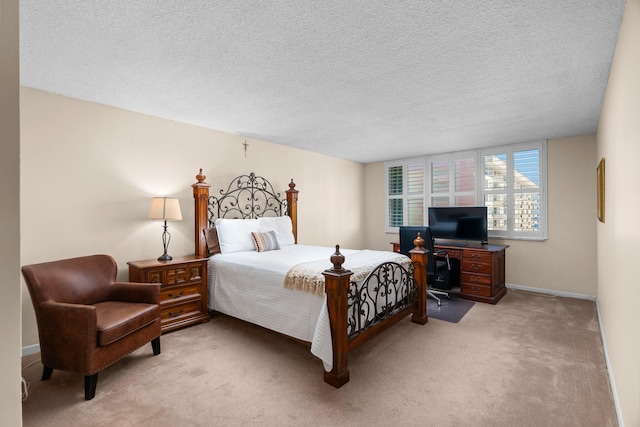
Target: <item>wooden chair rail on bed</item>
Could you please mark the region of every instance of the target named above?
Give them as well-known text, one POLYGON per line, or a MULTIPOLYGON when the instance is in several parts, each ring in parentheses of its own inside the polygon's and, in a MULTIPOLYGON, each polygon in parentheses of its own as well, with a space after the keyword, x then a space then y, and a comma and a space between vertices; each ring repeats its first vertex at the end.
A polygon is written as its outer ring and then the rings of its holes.
MULTIPOLYGON (((398 273, 404 278, 400 284, 390 276, 390 272, 402 267, 394 263, 384 263, 376 267, 362 285, 366 286, 371 276, 379 276, 389 282, 378 286, 383 287, 394 281, 393 293, 402 297, 392 303, 383 305, 382 310, 363 323, 357 320, 361 310, 353 304, 363 304, 358 299, 358 291, 353 291, 351 287, 356 285, 350 281, 352 272, 341 267, 345 259, 336 245, 336 251, 330 258, 333 267, 324 271, 326 296, 331 329, 333 353, 333 370, 324 373, 324 381, 335 387, 340 387, 349 381, 349 371, 347 366, 348 352, 376 336, 410 314, 412 322, 424 325, 428 320, 426 309, 426 266, 428 261, 429 251, 424 248, 424 241, 419 234, 414 242, 416 246, 411 252, 412 264, 408 271, 398 273)), ((195 206, 195 252, 197 257, 208 257, 203 230, 213 225, 213 218, 229 211, 222 206, 225 198, 238 190, 248 192, 251 206, 247 206, 247 212, 239 214, 241 218, 249 218, 260 217, 267 210, 281 209, 281 214, 287 214, 291 217, 294 237, 297 244, 297 209, 298 193, 292 179, 286 194, 286 202, 279 200, 279 194, 273 191, 269 182, 261 177, 256 177, 253 173, 236 178, 229 186, 226 192, 220 191, 221 197, 209 196, 210 185, 205 182, 206 177, 200 168, 196 183, 192 184, 195 206), (269 207, 254 207, 255 193, 266 192, 264 199, 270 200, 269 207)), ((236 195, 232 205, 234 211, 238 211, 238 198, 236 195)))

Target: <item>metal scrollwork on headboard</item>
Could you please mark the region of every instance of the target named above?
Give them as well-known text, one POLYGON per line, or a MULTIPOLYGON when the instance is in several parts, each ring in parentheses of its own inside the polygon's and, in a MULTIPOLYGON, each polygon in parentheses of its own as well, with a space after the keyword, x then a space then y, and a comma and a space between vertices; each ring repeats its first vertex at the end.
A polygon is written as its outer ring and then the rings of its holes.
POLYGON ((231 182, 226 190, 220 190, 220 196, 210 196, 208 204, 208 220, 211 227, 217 218, 253 219, 265 216, 282 216, 288 214, 288 205, 286 199, 281 199, 280 193, 276 193, 269 181, 263 177, 257 176, 253 172, 248 175, 240 175, 231 182))

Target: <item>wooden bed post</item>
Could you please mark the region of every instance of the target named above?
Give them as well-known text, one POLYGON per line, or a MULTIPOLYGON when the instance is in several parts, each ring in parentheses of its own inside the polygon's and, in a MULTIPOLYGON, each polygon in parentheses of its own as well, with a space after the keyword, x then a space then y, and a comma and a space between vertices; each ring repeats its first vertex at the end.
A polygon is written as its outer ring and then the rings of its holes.
POLYGON ((417 237, 414 241, 415 249, 410 250, 411 258, 414 263, 414 276, 418 290, 418 305, 411 319, 412 322, 424 325, 428 322, 427 308, 427 293, 426 272, 426 268, 430 254, 429 250, 424 248, 424 240, 418 231, 417 237))
POLYGON ((297 210, 298 190, 295 190, 295 184, 292 178, 289 186, 289 190, 286 191, 286 195, 288 208, 288 214, 292 221, 292 230, 294 237, 295 244, 297 241, 297 210))
POLYGON ((195 254, 196 258, 203 258, 208 256, 206 246, 206 242, 203 231, 204 229, 208 228, 208 207, 209 191, 210 185, 205 182, 206 177, 203 173, 202 169, 200 169, 199 173, 196 177, 197 183, 192 184, 195 207, 195 254))
POLYGON ((344 269, 342 265, 345 259, 343 255, 339 253, 339 245, 336 245, 336 251, 330 258, 334 266, 330 269, 326 270, 322 273, 325 278, 325 291, 327 295, 327 304, 329 315, 332 339, 333 355, 333 368, 330 372, 324 371, 324 381, 337 389, 349 381, 349 373, 347 364, 348 344, 348 328, 347 324, 348 310, 348 293, 350 278, 353 273, 349 270, 344 269))

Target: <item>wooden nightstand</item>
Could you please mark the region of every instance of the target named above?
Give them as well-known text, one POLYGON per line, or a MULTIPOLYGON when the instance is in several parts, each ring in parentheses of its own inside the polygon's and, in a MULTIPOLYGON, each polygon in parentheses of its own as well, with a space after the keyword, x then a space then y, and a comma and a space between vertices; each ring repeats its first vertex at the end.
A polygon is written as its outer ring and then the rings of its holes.
POLYGON ((207 258, 197 258, 193 255, 183 257, 174 257, 172 261, 145 260, 128 262, 129 268, 129 280, 133 282, 156 283, 161 283, 161 319, 162 331, 165 332, 196 323, 209 321, 207 302, 207 258))

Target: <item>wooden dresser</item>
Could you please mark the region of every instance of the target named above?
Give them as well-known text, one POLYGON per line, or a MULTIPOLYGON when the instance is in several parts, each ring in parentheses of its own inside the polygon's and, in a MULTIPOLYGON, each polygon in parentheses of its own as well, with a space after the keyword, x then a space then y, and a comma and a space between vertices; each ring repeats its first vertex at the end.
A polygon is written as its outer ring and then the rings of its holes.
MULTIPOLYGON (((451 277, 456 283, 452 285, 460 288, 459 296, 466 299, 495 304, 506 294, 505 280, 506 252, 508 245, 495 245, 488 244, 473 246, 458 246, 438 245, 434 246, 435 251, 446 251, 451 261, 452 273, 451 277)), ((394 252, 399 252, 399 243, 392 242, 394 252)))
POLYGON ((162 331, 165 332, 196 323, 209 321, 207 302, 207 258, 197 258, 193 256, 175 257, 171 261, 145 260, 128 262, 129 268, 129 280, 133 282, 156 283, 161 283, 161 319, 162 331))

